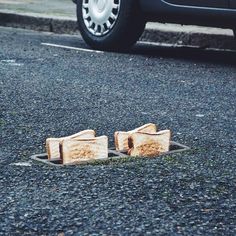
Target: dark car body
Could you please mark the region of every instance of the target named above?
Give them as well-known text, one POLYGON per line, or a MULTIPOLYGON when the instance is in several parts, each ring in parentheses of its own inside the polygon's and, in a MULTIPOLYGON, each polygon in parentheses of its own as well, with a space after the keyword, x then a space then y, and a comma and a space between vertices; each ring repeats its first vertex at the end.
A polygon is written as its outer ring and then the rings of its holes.
MULTIPOLYGON (((174 23, 185 24, 193 24, 207 26, 212 26, 230 28, 236 28, 236 0, 136 0, 139 1, 140 7, 147 19, 147 21, 153 21, 174 23)), ((71 0, 76 4, 77 0, 71 0)))
POLYGON ((77 14, 79 26, 82 36, 90 46, 97 49, 112 50, 129 48, 137 41, 144 31, 146 22, 150 21, 154 22, 171 23, 186 25, 213 26, 213 27, 228 28, 233 30, 235 37, 236 35, 236 0, 74 0, 77 4, 77 14), (102 15, 108 12, 107 17, 102 20, 102 15))
POLYGON ((186 24, 193 24, 209 26, 225 27, 232 28, 236 28, 236 0, 139 0, 142 11, 144 12, 149 21, 154 21, 175 23, 186 24))

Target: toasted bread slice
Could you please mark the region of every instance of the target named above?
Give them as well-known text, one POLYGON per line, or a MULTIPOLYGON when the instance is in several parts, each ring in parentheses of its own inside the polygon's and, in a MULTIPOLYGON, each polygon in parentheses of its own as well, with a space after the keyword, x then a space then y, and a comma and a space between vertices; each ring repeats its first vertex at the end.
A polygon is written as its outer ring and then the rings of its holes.
POLYGON ((100 137, 89 139, 82 139, 78 140, 70 139, 62 140, 60 143, 60 154, 63 164, 74 164, 91 160, 102 159, 108 158, 108 137, 106 136, 102 136, 100 137))
POLYGON ((129 148, 128 143, 128 139, 130 135, 136 132, 154 133, 158 132, 157 131, 157 127, 156 125, 152 123, 147 123, 149 124, 146 124, 133 130, 126 132, 119 131, 115 132, 114 136, 115 140, 115 146, 117 151, 120 151, 127 152, 129 148))
POLYGON ((128 154, 132 156, 153 157, 157 156, 161 154, 169 151, 170 142, 171 134, 170 130, 164 130, 154 134, 140 132, 136 132, 130 135, 129 138, 129 149, 128 154))
POLYGON ((61 141, 66 140, 72 139, 74 140, 81 139, 85 139, 94 138, 95 136, 95 131, 93 130, 85 130, 78 133, 74 134, 70 136, 59 138, 48 138, 46 141, 46 148, 49 160, 50 159, 55 159, 60 158, 59 145, 61 141))

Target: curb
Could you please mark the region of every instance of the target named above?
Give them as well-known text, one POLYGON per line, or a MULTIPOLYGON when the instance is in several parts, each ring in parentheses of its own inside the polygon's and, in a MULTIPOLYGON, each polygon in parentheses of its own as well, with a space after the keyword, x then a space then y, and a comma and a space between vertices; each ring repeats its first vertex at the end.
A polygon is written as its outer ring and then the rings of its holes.
POLYGON ((141 38, 142 41, 155 42, 166 44, 173 44, 176 46, 189 46, 198 47, 204 49, 208 48, 221 49, 236 50, 236 41, 233 35, 213 34, 202 33, 194 32, 184 32, 164 31, 152 29, 146 29, 143 34, 141 38))
POLYGON ((74 20, 59 18, 51 18, 39 16, 29 15, 16 14, 14 13, 0 12, 0 26, 9 27, 20 28, 39 31, 43 31, 56 33, 61 34, 78 34, 79 32, 77 25, 77 22, 74 20))
MULTIPOLYGON (((162 28, 146 28, 141 38, 142 41, 151 42, 156 42, 160 43, 176 45, 181 46, 192 46, 202 48, 210 48, 223 49, 236 50, 236 41, 233 36, 234 35, 226 34, 225 35, 221 33, 217 34, 193 32, 184 32, 163 30, 162 28)), ((33 15, 27 14, 27 15, 4 12, 0 12, 0 26, 20 28, 39 31, 43 31, 56 33, 61 34, 79 34, 76 20, 72 19, 60 18, 52 18, 39 16, 32 14, 33 15)))

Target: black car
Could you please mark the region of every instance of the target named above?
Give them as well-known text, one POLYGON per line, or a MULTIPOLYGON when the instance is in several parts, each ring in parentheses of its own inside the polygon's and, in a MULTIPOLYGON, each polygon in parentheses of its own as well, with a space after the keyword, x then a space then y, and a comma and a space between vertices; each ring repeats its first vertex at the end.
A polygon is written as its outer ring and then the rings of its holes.
POLYGON ((192 24, 196 25, 211 26, 226 28, 236 29, 236 0, 73 0, 77 5, 77 15, 79 27, 83 38, 93 48, 105 50, 116 50, 129 48, 136 42, 141 35, 145 27, 146 21, 155 21, 167 23, 192 24))

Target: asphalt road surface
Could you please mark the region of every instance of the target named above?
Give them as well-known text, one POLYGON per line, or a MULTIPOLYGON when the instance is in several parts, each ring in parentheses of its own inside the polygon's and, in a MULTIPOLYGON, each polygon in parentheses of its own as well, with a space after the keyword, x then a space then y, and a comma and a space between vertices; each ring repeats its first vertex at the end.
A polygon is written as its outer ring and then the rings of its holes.
POLYGON ((127 53, 98 52, 59 48, 43 45, 47 43, 79 48, 88 48, 79 37, 48 34, 0 27, 0 126, 1 131, 0 150, 0 235, 224 235, 236 235, 236 147, 235 143, 236 119, 235 107, 236 83, 236 52, 213 51, 188 48, 174 48, 139 44, 127 53), (63 167, 52 167, 29 160, 30 155, 45 152, 44 144, 47 137, 58 137, 72 134, 85 129, 96 129, 98 135, 109 135, 110 146, 113 146, 113 133, 117 130, 129 130, 149 122, 156 123, 160 129, 168 128, 172 130, 172 139, 191 147, 191 151, 168 156, 150 159, 143 158, 92 165, 63 167))

